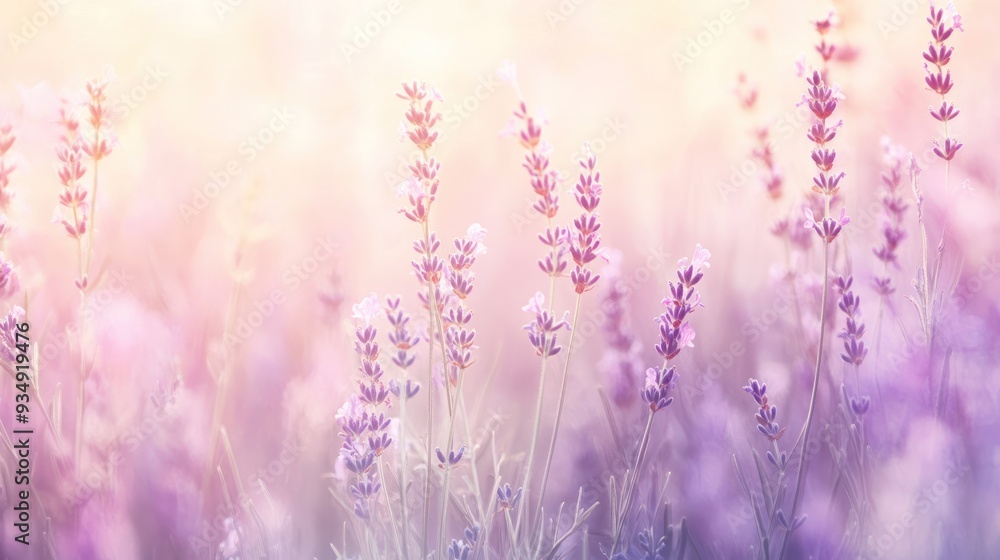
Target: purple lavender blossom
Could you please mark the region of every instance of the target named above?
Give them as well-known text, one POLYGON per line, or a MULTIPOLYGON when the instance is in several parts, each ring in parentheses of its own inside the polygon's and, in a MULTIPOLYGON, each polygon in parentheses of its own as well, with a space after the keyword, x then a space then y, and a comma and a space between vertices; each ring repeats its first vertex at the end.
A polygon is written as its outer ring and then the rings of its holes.
POLYGON ((838 306, 846 316, 845 327, 838 336, 844 341, 844 352, 840 355, 845 362, 858 366, 862 364, 868 352, 862 339, 865 332, 865 325, 861 322, 860 305, 861 297, 854 294, 851 290, 853 278, 840 276, 833 282, 840 295, 838 306))
MULTIPOLYGON (((600 275, 593 274, 587 265, 595 259, 601 243, 601 236, 597 233, 601 226, 596 212, 602 192, 602 186, 600 182, 600 171, 595 171, 596 163, 596 155, 590 154, 579 162, 582 170, 573 192, 575 198, 584 212, 572 222, 576 233, 572 233, 569 252, 575 264, 571 277, 571 281, 577 294, 581 294, 592 289, 600 275)), ((589 152, 589 146, 584 150, 589 152)))
POLYGON ((353 306, 353 317, 360 322, 355 331, 355 352, 359 355, 361 362, 358 369, 362 376, 358 381, 359 389, 340 410, 337 419, 344 441, 339 454, 345 465, 355 476, 355 481, 348 487, 355 500, 354 512, 361 519, 369 519, 375 496, 382 487, 375 467, 379 457, 390 447, 392 440, 388 433, 390 421, 384 412, 376 411, 380 407, 388 407, 390 391, 381 380, 385 372, 378 361, 380 349, 376 339, 377 330, 371 323, 381 312, 377 296, 373 295, 353 306))
POLYGON ((561 349, 557 344, 557 331, 564 329, 568 331, 571 328, 566 315, 558 321, 544 306, 544 296, 541 292, 537 292, 522 309, 534 315, 533 320, 522 328, 528 332, 528 337, 537 354, 544 359, 548 357, 557 355, 561 349))

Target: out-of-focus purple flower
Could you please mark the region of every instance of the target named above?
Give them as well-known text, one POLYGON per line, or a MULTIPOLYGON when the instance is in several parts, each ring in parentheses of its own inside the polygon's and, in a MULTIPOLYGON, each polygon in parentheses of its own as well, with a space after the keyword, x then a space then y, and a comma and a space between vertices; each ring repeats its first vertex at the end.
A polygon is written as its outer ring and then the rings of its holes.
POLYGON ((606 289, 601 307, 605 314, 605 318, 602 328, 608 348, 601 365, 608 378, 611 398, 618 406, 626 407, 634 402, 638 394, 638 381, 643 369, 641 357, 642 346, 635 336, 627 310, 628 292, 621 280, 620 255, 616 252, 611 252, 608 263, 601 274, 607 278, 606 289))
POLYGON ((883 273, 874 278, 876 290, 882 297, 890 294, 895 290, 887 270, 890 265, 898 266, 897 249, 906 236, 904 225, 905 212, 909 208, 902 195, 903 181, 906 165, 910 155, 904 148, 895 145, 887 138, 882 139, 885 169, 880 177, 884 188, 880 198, 884 214, 881 245, 872 250, 876 258, 883 263, 883 273))
POLYGON ((471 556, 472 552, 472 548, 463 541, 453 539, 448 548, 448 560, 468 560, 471 556))
POLYGON ((0 254, 0 300, 4 300, 8 299, 18 291, 20 286, 16 272, 11 263, 5 257, 2 252, 0 254))
POLYGON ((360 303, 352 305, 352 318, 360 320, 367 328, 371 322, 381 314, 381 309, 377 295, 373 294, 363 299, 360 303))

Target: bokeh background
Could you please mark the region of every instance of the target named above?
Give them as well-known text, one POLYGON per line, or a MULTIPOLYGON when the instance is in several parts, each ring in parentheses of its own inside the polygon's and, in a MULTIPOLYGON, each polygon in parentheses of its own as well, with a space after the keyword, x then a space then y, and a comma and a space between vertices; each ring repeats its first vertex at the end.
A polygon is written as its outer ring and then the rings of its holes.
MULTIPOLYGON (((409 259, 419 229, 396 212, 403 201, 394 195, 413 150, 397 131, 406 104, 394 96, 403 80, 425 80, 443 94, 441 137, 434 149, 443 177, 432 225, 447 245, 475 222, 489 230, 472 297, 480 356, 465 385, 481 429, 496 429, 498 445, 516 462, 526 449, 539 365, 521 327, 529 318, 520 307, 548 282, 535 264, 543 221, 536 217, 517 141, 500 136, 518 102, 518 92, 495 73, 505 59, 516 63, 520 96, 545 115, 554 166, 571 173, 586 141, 598 156, 604 187, 601 214, 604 245, 621 252, 621 274, 629 283, 628 311, 647 366, 657 364, 655 318, 678 260, 700 243, 712 252, 694 349, 683 359, 677 404, 657 424, 655 453, 661 470, 673 472, 666 492, 676 511, 688 517, 704 558, 745 556, 753 532, 731 463, 757 445, 753 406, 741 389, 749 377, 766 378, 793 432, 805 417, 808 360, 781 313, 752 341, 745 326, 775 308, 780 293, 775 270, 785 263, 784 245, 768 232, 775 219, 795 214, 812 176, 805 120, 795 106, 806 86, 794 71, 800 53, 816 64, 814 21, 835 6, 841 23, 830 35, 840 50, 829 71, 844 93, 838 163, 847 172, 842 201, 855 221, 847 230, 833 269, 854 274, 872 322, 878 300, 870 288, 881 221, 878 197, 883 135, 911 150, 919 160, 932 245, 949 223, 942 335, 952 350, 950 397, 943 417, 928 415, 928 380, 942 376, 919 365, 919 351, 895 362, 886 356, 919 329, 910 284, 921 256, 915 209, 910 208, 897 278, 900 289, 887 304, 881 352, 868 362, 891 398, 874 419, 878 537, 958 462, 969 468, 880 554, 902 558, 986 557, 1000 550, 1000 518, 993 503, 1000 466, 997 365, 1000 228, 995 142, 1000 138, 1000 53, 994 36, 1000 8, 988 0, 959 2, 966 30, 952 38, 955 87, 949 97, 963 112, 952 128, 965 145, 951 168, 952 193, 942 189, 944 170, 927 151, 940 128, 925 109, 937 99, 924 85, 921 52, 929 40, 925 1, 798 1, 618 2, 584 0, 496 2, 185 0, 3 2, 0 118, 17 136, 5 257, 16 267, 22 289, 7 303, 26 306, 40 355, 38 393, 58 429, 36 423, 34 542, 29 552, 13 543, 11 473, 3 476, 5 558, 221 558, 244 518, 216 514, 239 483, 253 496, 280 558, 330 558, 348 514, 327 493, 340 442, 333 416, 354 387, 350 305, 371 293, 400 294, 411 311, 419 309, 409 259), (75 245, 50 218, 60 189, 55 174, 59 103, 109 67, 117 77, 109 88, 119 145, 101 165, 94 267, 103 272, 84 311, 75 286, 75 245), (785 197, 768 201, 749 157, 755 126, 771 123, 776 157, 785 175, 785 197), (81 469, 69 464, 81 351, 91 364, 81 469), (741 73, 760 91, 755 111, 743 111, 733 90, 741 73), (217 407, 231 453, 210 433, 217 407), (124 449, 122 461, 109 470, 109 453, 124 449), (230 379, 218 406, 220 373, 230 379)), ((585 299, 565 425, 559 439, 553 504, 603 476, 594 470, 611 444, 596 388, 607 385, 600 284, 585 299)), ((832 459, 821 451, 804 504, 811 554, 836 558, 839 505, 829 483, 832 459)), ((834 351, 820 406, 831 416, 843 371, 834 351)), ((13 426, 11 382, 2 388, 4 428, 13 426)), ((619 410, 625 432, 638 431, 638 408, 619 410)), ((804 272, 821 273, 815 255, 799 264, 804 272)), ((555 298, 560 309, 571 302, 568 284, 555 298)))

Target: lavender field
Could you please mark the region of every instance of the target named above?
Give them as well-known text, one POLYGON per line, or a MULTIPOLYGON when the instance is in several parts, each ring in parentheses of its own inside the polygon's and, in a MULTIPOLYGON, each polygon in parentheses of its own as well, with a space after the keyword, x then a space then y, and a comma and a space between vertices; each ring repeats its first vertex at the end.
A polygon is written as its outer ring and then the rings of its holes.
POLYGON ((721 0, 697 2, 346 0, 140 0, 28 0, 0 5, 6 44, 0 50, 0 293, 0 559, 231 560, 385 559, 828 560, 1000 559, 1000 162, 992 150, 1000 140, 999 5, 992 2, 721 0))

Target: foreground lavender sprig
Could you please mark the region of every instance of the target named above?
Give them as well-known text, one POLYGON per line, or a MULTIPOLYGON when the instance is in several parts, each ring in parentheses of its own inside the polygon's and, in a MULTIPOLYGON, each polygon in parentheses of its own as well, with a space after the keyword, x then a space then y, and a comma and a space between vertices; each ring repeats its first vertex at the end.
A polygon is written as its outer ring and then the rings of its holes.
POLYGON ((380 351, 376 330, 371 321, 380 313, 377 297, 371 296, 354 306, 354 317, 360 322, 355 331, 354 348, 360 359, 358 389, 344 407, 338 421, 344 441, 339 454, 346 468, 356 476, 349 488, 354 499, 354 512, 357 517, 366 521, 370 520, 375 500, 382 486, 376 463, 393 442, 388 433, 390 421, 387 415, 378 409, 389 407, 389 390, 382 379, 384 371, 378 360, 380 351))
MULTIPOLYGON (((951 137, 949 123, 961 113, 946 97, 954 85, 950 72, 946 67, 950 62, 954 49, 945 43, 956 30, 963 31, 962 18, 950 1, 945 8, 939 8, 931 1, 929 17, 925 20, 930 24, 932 41, 922 55, 924 59, 925 81, 928 88, 939 95, 940 106, 931 106, 928 110, 934 119, 943 124, 943 140, 939 143, 937 139, 933 139, 933 152, 945 163, 945 194, 951 194, 950 179, 951 163, 962 146, 961 142, 951 137)), ((917 307, 920 314, 929 357, 933 354, 939 308, 939 278, 942 267, 944 249, 948 241, 948 225, 946 221, 937 250, 934 266, 930 265, 930 251, 926 226, 921 209, 923 199, 914 182, 922 240, 922 267, 918 270, 915 287, 920 301, 917 307)))
MULTIPOLYGON (((844 326, 838 336, 843 340, 844 350, 841 356, 844 362, 852 366, 854 371, 854 391, 849 391, 846 383, 841 385, 842 405, 842 413, 849 428, 846 436, 851 444, 843 449, 845 456, 849 450, 857 465, 853 465, 846 461, 840 463, 841 468, 854 470, 856 466, 856 476, 843 477, 844 482, 849 488, 848 496, 855 496, 851 501, 851 506, 856 516, 859 528, 855 546, 860 549, 868 536, 868 523, 872 501, 868 479, 868 452, 864 427, 864 418, 871 406, 871 399, 862 393, 860 369, 868 353, 863 340, 865 329, 861 314, 861 298, 852 291, 853 277, 838 276, 834 281, 834 286, 839 296, 838 306, 845 318, 844 326)), ((880 398, 881 403, 886 402, 880 398)))
POLYGON ((450 501, 449 485, 452 468, 456 466, 465 452, 465 445, 457 452, 453 450, 456 412, 460 404, 465 371, 474 363, 473 352, 475 348, 476 330, 469 327, 474 315, 465 300, 473 291, 475 277, 471 269, 478 257, 487 251, 483 241, 487 232, 480 224, 471 224, 465 237, 454 239, 455 251, 450 255, 446 275, 456 301, 443 318, 443 323, 448 325, 444 336, 446 349, 445 354, 446 384, 455 386, 454 400, 448 403, 450 414, 447 439, 448 461, 444 460, 445 454, 438 448, 439 465, 444 469, 444 476, 439 533, 439 547, 444 548, 448 508, 450 501))
POLYGON ((407 464, 408 450, 406 442, 407 419, 406 410, 408 401, 418 393, 420 388, 419 384, 408 378, 408 369, 416 360, 414 349, 420 339, 409 327, 410 317, 402 307, 400 296, 386 298, 384 311, 392 329, 387 336, 395 351, 391 356, 391 362, 401 370, 401 383, 393 379, 388 382, 389 391, 399 400, 399 458, 401 498, 400 502, 401 518, 401 525, 404 529, 401 544, 404 556, 408 555, 409 545, 409 512, 407 495, 409 473, 407 464))
MULTIPOLYGON (((579 161, 581 171, 572 193, 582 213, 573 222, 573 229, 570 235, 569 252, 574 264, 570 277, 576 294, 572 322, 570 329, 575 332, 582 299, 582 294, 592 289, 601 277, 591 270, 591 263, 596 259, 601 246, 601 237, 599 233, 601 225, 597 211, 603 191, 600 172, 596 170, 597 158, 590 151, 589 146, 585 145, 584 150, 587 155, 579 161)), ((575 341, 574 337, 569 341, 555 414, 552 433, 544 465, 538 500, 538 511, 541 512, 564 407, 569 378, 571 359, 575 341)))
POLYGON ((806 210, 806 227, 812 228, 821 239, 823 248, 823 282, 819 317, 820 327, 810 400, 806 418, 800 437, 802 444, 798 469, 789 518, 793 521, 784 535, 778 558, 780 560, 784 557, 790 540, 802 491, 807 460, 806 453, 809 444, 819 385, 819 378, 822 371, 829 285, 830 246, 850 220, 846 213, 846 208, 842 208, 838 220, 830 215, 831 201, 838 192, 845 173, 833 171, 837 153, 827 145, 835 138, 842 121, 832 126, 828 124, 843 96, 836 86, 830 87, 820 73, 814 70, 807 78, 807 89, 802 101, 813 115, 813 123, 806 136, 815 145, 810 154, 818 172, 814 177, 812 191, 823 196, 825 216, 818 222, 810 208, 806 210))
MULTIPOLYGON (((397 193, 406 197, 409 204, 399 211, 409 219, 421 226, 421 237, 412 245, 418 256, 412 263, 416 276, 425 288, 425 292, 419 295, 428 313, 429 324, 428 345, 428 412, 427 427, 426 468, 423 492, 423 525, 421 541, 421 557, 427 557, 427 538, 430 521, 429 513, 432 455, 435 414, 435 388, 433 378, 433 345, 437 340, 444 360, 444 326, 441 317, 444 303, 440 290, 439 284, 443 276, 444 262, 436 253, 441 243, 429 227, 430 210, 439 186, 438 172, 440 167, 439 161, 427 154, 439 136, 436 127, 443 116, 436 111, 434 103, 443 100, 438 91, 421 82, 402 83, 402 91, 395 95, 409 103, 401 129, 402 137, 410 140, 420 151, 419 158, 408 167, 410 174, 397 193)), ((450 406, 450 385, 446 384, 446 389, 450 406)))
POLYGON ((709 268, 710 252, 698 244, 691 259, 683 258, 678 261, 677 282, 669 282, 670 295, 662 301, 667 310, 656 318, 659 328, 660 340, 654 348, 663 359, 662 366, 647 369, 645 384, 641 391, 641 396, 649 409, 643 434, 639 440, 635 459, 623 482, 621 498, 612 495, 612 501, 617 500, 618 506, 611 506, 619 513, 618 518, 612 520, 612 543, 609 556, 613 558, 619 546, 624 544, 623 536, 628 520, 628 515, 648 449, 654 416, 673 402, 672 393, 676 385, 678 375, 674 366, 669 363, 686 347, 693 346, 695 332, 688 319, 701 305, 701 296, 696 287, 704 275, 704 269, 709 268))
POLYGON ((755 416, 757 430, 770 444, 771 448, 766 451, 767 460, 776 471, 778 476, 775 486, 771 487, 771 476, 764 472, 756 451, 754 451, 755 463, 757 467, 764 499, 763 503, 766 517, 761 513, 757 495, 751 492, 748 482, 734 455, 734 461, 739 479, 754 512, 758 537, 758 545, 765 558, 770 558, 773 532, 779 525, 787 534, 802 526, 806 519, 805 515, 789 519, 785 514, 783 508, 785 493, 787 489, 786 472, 789 462, 788 454, 780 448, 778 443, 787 429, 779 425, 777 421, 778 408, 769 401, 766 384, 751 378, 743 388, 754 400, 759 407, 755 416))

